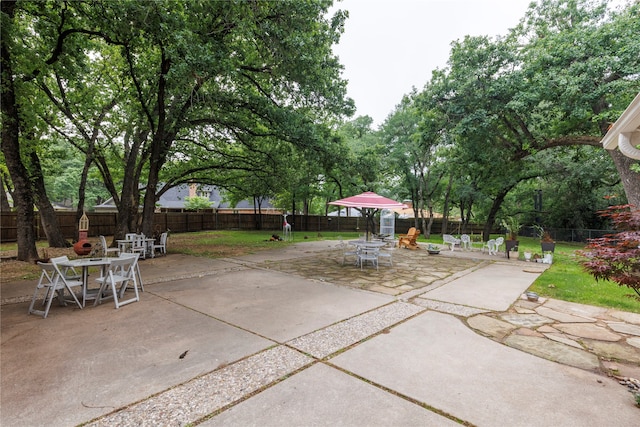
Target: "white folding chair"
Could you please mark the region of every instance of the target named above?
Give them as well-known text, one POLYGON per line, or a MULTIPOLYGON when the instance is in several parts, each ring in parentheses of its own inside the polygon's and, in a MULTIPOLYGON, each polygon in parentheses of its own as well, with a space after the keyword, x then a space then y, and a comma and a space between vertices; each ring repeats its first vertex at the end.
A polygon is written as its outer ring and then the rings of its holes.
POLYGON ((139 262, 138 264, 137 260, 139 256, 138 254, 130 253, 121 253, 120 256, 121 258, 126 257, 135 257, 136 259, 135 267, 136 279, 141 291, 144 292, 144 287, 140 271, 139 262))
POLYGON ((70 267, 60 266, 57 263, 67 261, 67 257, 52 258, 51 263, 47 263, 37 262, 42 270, 41 275, 30 304, 28 313, 41 315, 44 319, 47 317, 53 300, 57 294, 59 300, 61 305, 66 305, 66 301, 73 301, 82 310, 82 305, 78 299, 73 289, 75 287, 82 287, 84 283, 80 280, 76 280, 78 276, 69 275, 74 272, 70 267), (34 308, 37 299, 42 290, 45 291, 43 299, 44 310, 38 310, 34 308), (65 299, 64 294, 65 289, 68 290, 72 299, 65 299))
POLYGON ((102 256, 105 257, 109 257, 109 254, 114 253, 117 257, 120 253, 120 248, 112 248, 107 245, 106 238, 102 235, 99 236, 100 243, 102 247, 102 256))
POLYGON ((55 269, 51 263, 46 263, 38 262, 38 265, 41 267, 42 271, 40 278, 36 286, 29 308, 28 313, 40 315, 46 318, 50 308, 51 303, 57 293, 60 301, 60 305, 64 305, 64 301, 60 294, 60 289, 56 289, 57 274, 55 269), (43 310, 38 310, 34 309, 35 303, 39 296, 42 290, 46 291, 42 297, 42 305, 46 308, 43 310))
POLYGON ((146 252, 147 248, 145 240, 145 236, 142 234, 138 235, 135 235, 135 237, 131 246, 131 252, 139 255, 140 258, 146 259, 146 252))
POLYGON ((100 303, 106 298, 113 298, 116 310, 122 306, 130 303, 139 301, 139 297, 138 286, 136 278, 135 269, 138 258, 137 256, 129 256, 114 258, 111 262, 104 277, 95 280, 101 284, 94 306, 100 303), (130 282, 133 284, 134 296, 123 301, 125 291, 130 282), (104 297, 105 293, 109 293, 109 295, 104 297))
POLYGON ((163 232, 162 234, 161 232, 160 240, 159 244, 157 244, 153 243, 152 248, 152 254, 155 254, 156 249, 159 249, 162 254, 166 255, 166 249, 168 234, 167 232, 163 232))

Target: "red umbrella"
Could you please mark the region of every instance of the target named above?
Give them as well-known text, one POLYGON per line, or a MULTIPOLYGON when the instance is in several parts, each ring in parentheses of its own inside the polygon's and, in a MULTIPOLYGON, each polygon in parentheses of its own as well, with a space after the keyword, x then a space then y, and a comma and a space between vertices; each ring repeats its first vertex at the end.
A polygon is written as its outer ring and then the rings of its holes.
POLYGON ((366 228, 366 235, 368 240, 368 235, 369 221, 373 214, 372 210, 383 209, 406 208, 408 207, 404 204, 379 195, 373 192, 365 192, 361 194, 334 201, 327 203, 330 205, 334 205, 364 209, 366 228))
POLYGON ((404 204, 379 195, 373 192, 365 192, 361 194, 334 201, 328 203, 331 205, 335 205, 349 207, 362 208, 383 209, 406 208, 408 207, 404 204))

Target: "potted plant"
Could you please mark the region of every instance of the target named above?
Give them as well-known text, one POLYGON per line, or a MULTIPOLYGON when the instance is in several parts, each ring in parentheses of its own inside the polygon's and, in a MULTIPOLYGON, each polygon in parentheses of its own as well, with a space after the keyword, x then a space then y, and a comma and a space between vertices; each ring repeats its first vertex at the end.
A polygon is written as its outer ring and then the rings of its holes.
POLYGON ((541 239, 541 249, 543 253, 546 252, 552 252, 553 254, 555 247, 555 240, 554 242, 549 232, 545 231, 541 239))
POLYGON ((503 225, 505 229, 506 227, 508 237, 505 243, 507 253, 510 251, 517 251, 519 242, 517 239, 519 230, 521 229, 521 225, 517 217, 511 216, 503 220, 503 225))
POLYGON ((555 246, 555 242, 548 231, 546 231, 543 227, 536 225, 535 227, 536 233, 539 237, 541 242, 541 249, 543 254, 546 252, 554 252, 555 246))

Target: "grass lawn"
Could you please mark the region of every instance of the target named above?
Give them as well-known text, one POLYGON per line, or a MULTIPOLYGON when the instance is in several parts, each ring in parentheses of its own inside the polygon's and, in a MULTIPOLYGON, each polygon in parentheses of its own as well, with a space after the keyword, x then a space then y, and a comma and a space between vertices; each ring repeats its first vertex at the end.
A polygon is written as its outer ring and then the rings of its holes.
MULTIPOLYGON (((590 305, 619 309, 625 311, 640 313, 640 302, 626 295, 635 294, 632 289, 620 286, 613 282, 607 281, 597 281, 589 274, 583 270, 580 263, 581 257, 575 253, 584 248, 584 244, 578 243, 557 242, 553 257, 553 263, 532 285, 529 290, 536 292, 541 296, 590 305)), ((519 236, 519 259, 524 260, 523 252, 528 251, 542 255, 539 239, 519 236)), ((442 244, 441 236, 437 235, 432 237, 428 242, 442 244)))
MULTIPOLYGON (((575 253, 585 246, 581 244, 558 242, 555 249, 553 263, 529 288, 542 296, 580 303, 618 309, 625 311, 640 313, 640 302, 627 296, 634 292, 629 288, 619 286, 615 283, 607 281, 596 282, 580 265, 580 257, 575 253)), ((216 258, 237 256, 275 247, 273 245, 285 245, 289 242, 276 242, 270 241, 272 234, 282 234, 276 231, 268 230, 266 231, 214 231, 172 234, 169 238, 168 252, 173 253, 182 253, 197 256, 216 258)), ((294 241, 335 240, 339 239, 350 240, 360 237, 358 232, 294 232, 294 241)), ((524 251, 540 254, 539 239, 520 237, 519 255, 522 260, 524 251)), ((419 238, 418 242, 442 244, 441 235, 434 235, 429 239, 419 238)), ((0 252, 16 250, 16 243, 0 244, 0 252)), ((33 265, 33 274, 36 278, 40 271, 33 265)), ((47 246, 45 241, 40 241, 37 247, 42 248, 47 246)))

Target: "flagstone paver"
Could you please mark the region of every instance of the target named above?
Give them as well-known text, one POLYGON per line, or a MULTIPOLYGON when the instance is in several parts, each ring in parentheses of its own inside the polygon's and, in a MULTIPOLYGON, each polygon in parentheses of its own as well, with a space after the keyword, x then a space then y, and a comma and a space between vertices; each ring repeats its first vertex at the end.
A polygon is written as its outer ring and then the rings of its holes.
POLYGON ((578 316, 561 312, 544 306, 539 306, 535 311, 541 315, 555 320, 561 322, 579 323, 582 322, 594 322, 596 319, 580 316, 578 316))
POLYGON ((587 347, 600 357, 616 360, 622 360, 635 363, 640 364, 640 352, 635 347, 627 345, 623 342, 605 342, 597 340, 585 340, 584 342, 587 347))
POLYGON ((553 321, 547 317, 541 316, 537 314, 517 314, 508 313, 500 315, 501 319, 510 323, 518 326, 529 327, 535 327, 540 326, 544 324, 552 323, 553 321))
POLYGON ((450 277, 461 271, 476 267, 486 262, 486 260, 446 257, 429 255, 427 251, 421 250, 406 250, 402 249, 393 251, 394 267, 380 265, 378 269, 368 265, 361 269, 348 262, 342 265, 343 254, 341 250, 329 250, 324 252, 316 253, 309 257, 298 258, 294 263, 289 260, 264 262, 258 266, 284 272, 297 274, 309 279, 321 277, 335 284, 370 290, 391 295, 397 295, 427 286, 439 281, 450 277))
POLYGON ((504 321, 499 320, 483 314, 481 314, 469 318, 467 321, 470 327, 490 336, 500 340, 516 329, 516 326, 504 321))
POLYGON ((563 332, 573 336, 604 341, 617 341, 621 339, 621 336, 612 332, 605 328, 591 323, 586 324, 582 323, 564 323, 555 325, 555 327, 563 332))
MULTIPOLYGON (((576 348, 548 339, 530 336, 525 336, 512 334, 504 341, 507 345, 544 358, 568 365, 577 367, 583 369, 595 371, 599 369, 599 360, 597 356, 586 351, 576 348)), ((526 366, 522 368, 526 373, 526 366)))
POLYGON ((607 326, 616 332, 627 334, 631 335, 640 336, 640 326, 634 325, 618 322, 606 322, 607 326))
POLYGON ((638 325, 640 325, 640 314, 638 313, 624 312, 615 310, 608 313, 613 317, 626 322, 638 325))

